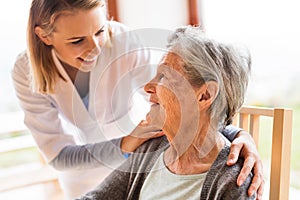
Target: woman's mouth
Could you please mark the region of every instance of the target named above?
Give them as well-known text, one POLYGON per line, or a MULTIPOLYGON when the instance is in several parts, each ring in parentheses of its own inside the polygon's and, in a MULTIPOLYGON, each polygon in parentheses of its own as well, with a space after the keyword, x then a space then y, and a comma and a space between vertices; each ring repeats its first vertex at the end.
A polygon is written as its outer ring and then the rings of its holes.
POLYGON ((91 58, 84 58, 78 57, 78 58, 80 61, 85 63, 86 64, 90 64, 94 63, 97 59, 97 57, 91 58))
POLYGON ((152 108, 153 107, 159 105, 158 103, 152 103, 150 104, 152 108))
POLYGON ((92 70, 96 65, 96 62, 98 57, 96 56, 97 57, 90 58, 86 58, 78 57, 78 59, 80 62, 80 70, 84 72, 88 72, 92 70))

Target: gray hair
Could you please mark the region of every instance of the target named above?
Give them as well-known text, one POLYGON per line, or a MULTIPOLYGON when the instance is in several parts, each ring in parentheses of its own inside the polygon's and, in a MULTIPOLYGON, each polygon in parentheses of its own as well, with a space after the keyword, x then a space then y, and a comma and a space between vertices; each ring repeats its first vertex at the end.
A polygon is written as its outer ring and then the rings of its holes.
POLYGON ((249 76, 251 69, 251 58, 248 50, 244 51, 239 51, 243 49, 238 49, 231 45, 223 44, 206 37, 200 27, 185 26, 176 30, 170 37, 167 46, 169 51, 175 53, 181 57, 184 63, 184 72, 187 76, 188 80, 193 87, 200 87, 207 81, 214 81, 218 83, 219 87, 219 92, 209 111, 212 119, 218 120, 223 125, 228 125, 232 123, 232 119, 235 114, 240 108, 244 102, 245 93, 248 83, 249 76))

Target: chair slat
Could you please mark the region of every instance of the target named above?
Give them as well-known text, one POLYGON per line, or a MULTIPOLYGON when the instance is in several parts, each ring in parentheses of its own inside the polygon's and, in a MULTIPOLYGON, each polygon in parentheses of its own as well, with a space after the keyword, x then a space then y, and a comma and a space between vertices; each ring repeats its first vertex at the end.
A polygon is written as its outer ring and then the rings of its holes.
POLYGON ((250 115, 250 123, 249 132, 252 136, 254 140, 256 145, 258 146, 259 142, 259 134, 260 120, 260 116, 258 115, 250 115))
POLYGON ((239 127, 243 129, 248 132, 249 132, 249 115, 244 113, 240 113, 239 123, 239 127))
POLYGON ((292 111, 283 109, 275 109, 274 112, 273 130, 272 141, 272 150, 271 165, 270 188, 270 199, 276 199, 283 200, 288 199, 289 195, 290 170, 291 145, 292 121, 292 111))
POLYGON ((238 112, 234 117, 232 123, 233 126, 238 126, 238 122, 239 114, 238 112))
POLYGON ((260 127, 260 120, 261 116, 272 117, 273 119, 273 125, 271 151, 271 161, 270 184, 269 199, 284 200, 289 199, 290 163, 291 156, 292 124, 292 110, 283 108, 270 108, 251 106, 243 106, 237 115, 234 120, 235 125, 236 125, 252 134, 254 140, 257 146, 259 141, 260 127))
POLYGON ((244 113, 256 115, 265 116, 273 117, 274 113, 274 109, 272 108, 261 107, 253 106, 244 106, 240 109, 239 113, 244 113))

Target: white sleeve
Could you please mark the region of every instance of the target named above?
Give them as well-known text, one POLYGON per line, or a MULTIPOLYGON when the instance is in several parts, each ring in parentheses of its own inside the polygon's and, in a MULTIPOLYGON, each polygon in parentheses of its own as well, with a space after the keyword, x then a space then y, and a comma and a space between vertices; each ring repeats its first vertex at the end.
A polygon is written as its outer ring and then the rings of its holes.
POLYGON ((103 164, 113 166, 120 164, 125 159, 120 149, 120 143, 121 139, 117 139, 100 143, 83 145, 84 146, 76 145, 72 136, 65 133, 62 127, 61 121, 58 115, 58 111, 55 106, 51 101, 52 100, 45 95, 32 92, 30 85, 29 68, 27 56, 24 54, 19 56, 12 71, 12 75, 15 91, 25 115, 24 121, 31 133, 43 155, 46 159, 48 163, 58 170, 64 170, 72 168, 92 168, 103 164))
POLYGON ((47 161, 51 160, 56 156, 57 156, 61 149, 68 145, 76 144, 72 136, 63 133, 63 129, 60 120, 58 116, 58 111, 50 100, 47 95, 43 95, 38 93, 33 93, 30 86, 29 61, 25 52, 18 57, 14 67, 12 71, 12 77, 15 90, 18 99, 23 110, 25 115, 24 122, 30 131, 36 143, 47 161))

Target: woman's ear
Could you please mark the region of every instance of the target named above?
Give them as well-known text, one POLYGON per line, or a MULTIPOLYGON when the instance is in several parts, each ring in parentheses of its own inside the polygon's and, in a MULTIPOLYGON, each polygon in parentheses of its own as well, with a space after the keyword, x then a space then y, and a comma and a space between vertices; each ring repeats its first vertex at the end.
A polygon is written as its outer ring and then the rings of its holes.
POLYGON ((36 28, 35 26, 35 33, 42 41, 43 42, 47 45, 49 46, 52 45, 52 41, 50 37, 45 32, 41 27, 37 26, 36 28))
POLYGON ((213 81, 209 81, 202 85, 198 92, 198 100, 200 104, 200 106, 204 108, 205 107, 210 107, 210 106, 214 101, 218 94, 219 90, 219 88, 217 82, 213 81))

